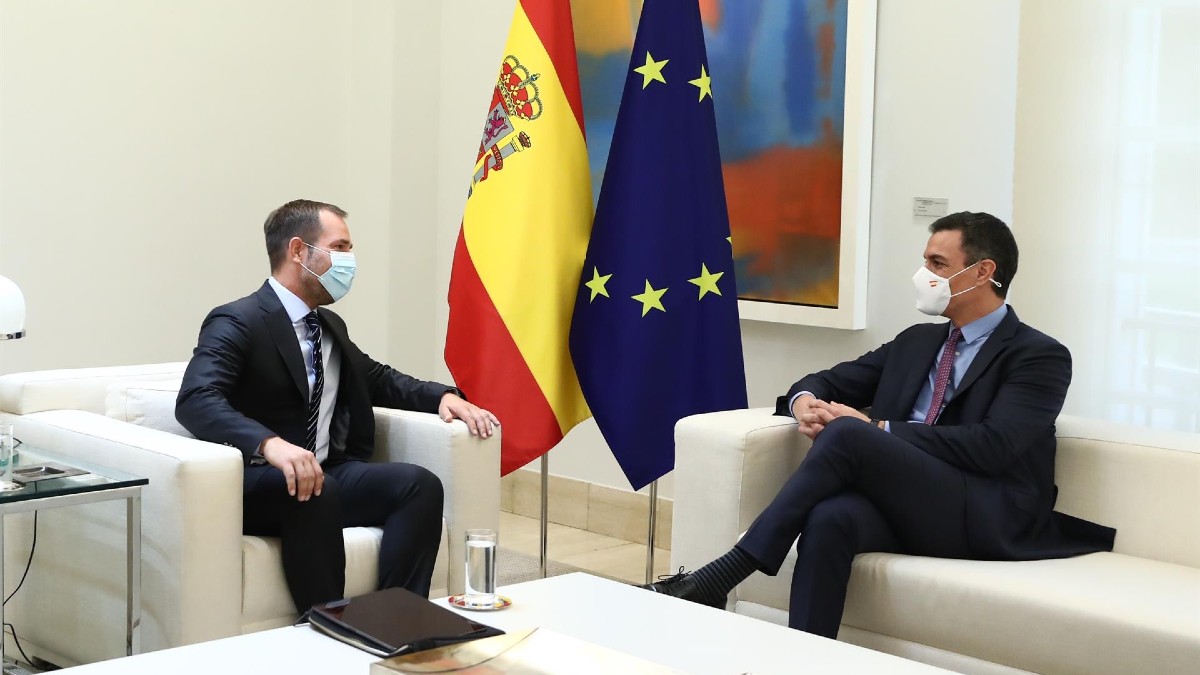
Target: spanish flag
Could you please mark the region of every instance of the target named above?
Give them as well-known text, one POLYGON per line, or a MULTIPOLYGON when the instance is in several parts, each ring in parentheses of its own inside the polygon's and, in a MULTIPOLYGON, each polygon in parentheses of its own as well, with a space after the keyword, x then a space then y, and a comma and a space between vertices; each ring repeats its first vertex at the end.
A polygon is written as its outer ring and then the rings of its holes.
POLYGON ((568 339, 577 288, 589 239, 593 211, 574 38, 569 0, 519 0, 485 120, 453 263, 449 292, 449 319, 445 358, 456 383, 478 405, 494 412, 503 425, 501 474, 507 474, 549 451, 571 428, 589 416, 571 360, 568 339))

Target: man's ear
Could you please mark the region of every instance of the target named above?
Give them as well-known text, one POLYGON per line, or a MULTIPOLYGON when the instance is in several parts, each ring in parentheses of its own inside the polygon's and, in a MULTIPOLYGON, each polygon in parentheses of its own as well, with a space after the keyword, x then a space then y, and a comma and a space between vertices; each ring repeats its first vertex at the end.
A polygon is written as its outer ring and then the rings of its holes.
POLYGON ((977 282, 991 283, 987 281, 993 279, 996 271, 996 265, 994 261, 990 259, 985 259, 979 262, 977 277, 977 282))
POLYGON ((299 261, 303 260, 303 254, 306 247, 302 239, 298 237, 293 237, 288 243, 287 259, 290 261, 299 261))

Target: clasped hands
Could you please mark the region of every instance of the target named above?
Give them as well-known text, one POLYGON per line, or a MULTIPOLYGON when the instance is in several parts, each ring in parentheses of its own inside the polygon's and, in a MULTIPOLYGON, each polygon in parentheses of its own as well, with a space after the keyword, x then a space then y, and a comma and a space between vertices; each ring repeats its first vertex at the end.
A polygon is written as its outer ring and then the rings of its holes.
POLYGON ((815 439, 831 420, 841 417, 854 417, 869 423, 870 419, 855 408, 844 404, 823 401, 809 394, 805 394, 798 397, 792 405, 792 413, 798 423, 799 431, 810 439, 815 439))
MULTIPOLYGON (((260 448, 261 455, 268 463, 281 471, 285 478, 289 495, 296 497, 301 502, 307 501, 313 496, 320 496, 324 480, 323 470, 313 452, 288 442, 277 436, 265 439, 260 448)), ((439 402, 438 416, 448 423, 457 418, 465 421, 471 435, 490 438, 499 422, 495 415, 472 404, 448 391, 439 402)))

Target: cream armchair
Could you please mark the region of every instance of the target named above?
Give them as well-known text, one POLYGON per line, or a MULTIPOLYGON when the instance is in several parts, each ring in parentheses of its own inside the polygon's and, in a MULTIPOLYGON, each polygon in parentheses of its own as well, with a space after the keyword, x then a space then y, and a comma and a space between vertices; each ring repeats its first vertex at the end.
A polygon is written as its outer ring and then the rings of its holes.
MULTIPOLYGON (((1058 510, 1117 528, 1115 551, 1058 560, 1011 562, 941 559, 882 553, 866 553, 855 557, 839 639, 965 673, 1194 673, 1200 661, 1200 436, 1140 429, 1063 416, 1058 419, 1056 471, 1058 510)), ((685 418, 676 425, 675 499, 673 509, 672 565, 693 569, 730 550, 808 453, 811 443, 796 430, 795 422, 764 408, 713 413, 685 418)), ((730 594, 729 608, 738 613, 786 625, 794 549, 777 577, 754 574, 730 594)))
MULTIPOLYGON (((142 639, 143 652, 287 625, 296 619, 283 576, 278 539, 242 535, 242 457, 238 450, 193 439, 174 419, 174 401, 185 362, 139 366, 32 372, 0 376, 0 417, 12 420, 21 441, 67 457, 76 457, 150 478, 143 494, 142 639)), ((39 514, 36 550, 28 580, 5 609, 24 646, 61 665, 89 662, 124 655, 125 551, 124 504, 106 503, 91 507, 58 509, 39 514)), ((427 467, 441 479, 445 490, 442 539, 430 596, 463 591, 465 529, 499 527, 499 434, 485 440, 470 436, 463 422, 445 423, 435 415, 376 408, 376 461, 405 461, 427 467)), ((345 529, 347 596, 373 591, 381 532, 376 527, 345 529)), ((15 587, 30 552, 33 516, 9 516, 5 549, 8 593, 15 587)))

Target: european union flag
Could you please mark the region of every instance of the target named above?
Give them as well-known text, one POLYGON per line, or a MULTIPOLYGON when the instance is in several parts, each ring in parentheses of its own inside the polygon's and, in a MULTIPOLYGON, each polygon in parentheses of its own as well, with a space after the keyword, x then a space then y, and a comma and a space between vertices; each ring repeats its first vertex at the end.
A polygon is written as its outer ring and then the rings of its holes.
POLYGON ((730 235, 706 51, 697 0, 645 0, 598 203, 570 336, 571 352, 582 390, 600 429, 634 489, 639 489, 673 469, 674 463, 674 425, 682 416, 747 406, 747 400, 730 235))

